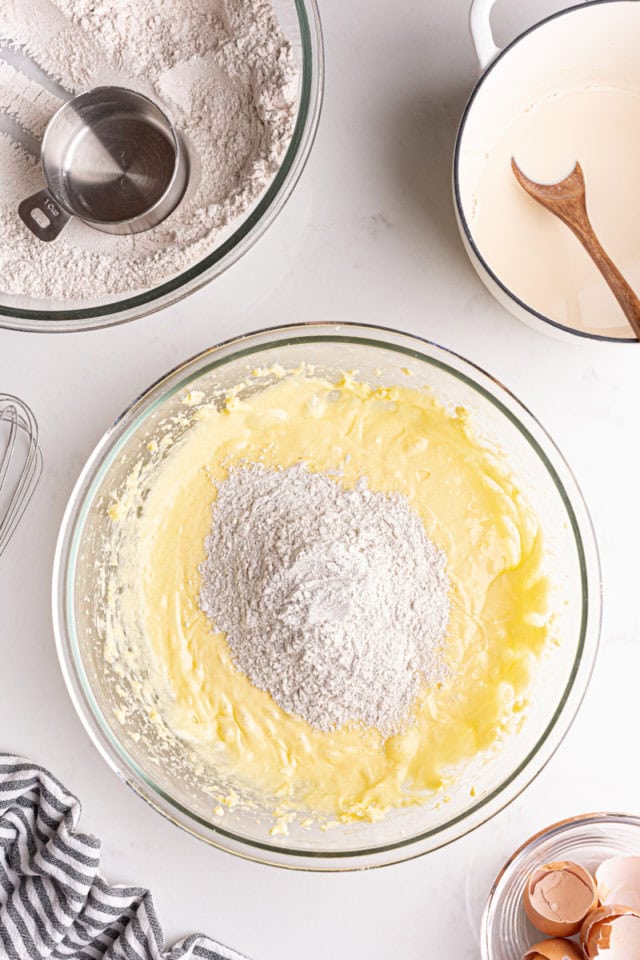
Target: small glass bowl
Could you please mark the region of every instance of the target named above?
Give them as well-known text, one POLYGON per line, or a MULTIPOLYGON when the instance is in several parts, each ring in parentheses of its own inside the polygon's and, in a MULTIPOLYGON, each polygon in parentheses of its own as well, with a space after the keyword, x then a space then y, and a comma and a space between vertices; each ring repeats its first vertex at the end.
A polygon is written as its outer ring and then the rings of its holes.
POLYGON ((553 861, 566 860, 576 862, 592 872, 606 859, 620 855, 640 855, 640 816, 615 813, 591 813, 558 822, 530 838, 513 854, 500 871, 490 891, 482 922, 481 947, 483 960, 520 960, 529 948, 546 937, 529 922, 523 909, 523 895, 527 878, 537 866, 553 861))

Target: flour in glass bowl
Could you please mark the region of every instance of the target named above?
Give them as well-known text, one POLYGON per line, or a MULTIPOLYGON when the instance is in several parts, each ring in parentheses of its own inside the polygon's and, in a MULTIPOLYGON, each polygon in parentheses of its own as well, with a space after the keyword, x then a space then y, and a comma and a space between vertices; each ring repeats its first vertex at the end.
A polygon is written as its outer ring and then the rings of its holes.
POLYGON ((433 687, 448 676, 443 652, 449 616, 449 585, 444 554, 429 540, 422 522, 403 495, 372 492, 363 477, 353 490, 344 489, 331 477, 307 470, 303 463, 278 471, 254 463, 237 466, 218 487, 211 531, 205 542, 206 558, 200 568, 202 583, 199 604, 217 630, 224 631, 234 663, 258 689, 267 690, 284 712, 301 717, 316 728, 327 732, 356 722, 376 729, 386 738, 401 731, 411 720, 412 705, 423 685, 433 687))
MULTIPOLYGON (((54 243, 37 241, 18 218, 18 201, 44 186, 39 162, 0 127, 0 285, 4 293, 65 301, 129 293, 154 287, 198 262, 215 248, 217 237, 261 196, 279 168, 295 124, 297 101, 297 74, 292 53, 269 0, 0 0, 0 46, 20 50, 71 94, 102 84, 116 84, 133 88, 151 97, 167 112, 186 142, 190 164, 190 182, 184 199, 169 218, 151 232, 122 237, 104 235, 74 219, 54 243)), ((40 138, 49 119, 61 101, 35 77, 0 58, 0 115, 7 114, 30 135, 40 138)))

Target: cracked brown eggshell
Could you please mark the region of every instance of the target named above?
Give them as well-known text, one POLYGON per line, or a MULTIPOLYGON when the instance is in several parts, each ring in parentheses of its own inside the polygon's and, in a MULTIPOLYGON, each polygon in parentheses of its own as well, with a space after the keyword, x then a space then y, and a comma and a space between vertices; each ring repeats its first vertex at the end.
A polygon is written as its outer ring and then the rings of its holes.
POLYGON ((585 920, 580 933, 580 943, 588 960, 596 960, 600 958, 610 960, 638 960, 640 956, 640 913, 624 905, 605 905, 592 912, 585 920), (616 935, 616 923, 618 926, 618 935, 616 935), (619 921, 624 921, 624 927, 619 921))
POLYGON ((540 942, 531 947, 524 955, 523 960, 584 960, 584 955, 579 945, 571 941, 560 938, 555 938, 540 942))
POLYGON ((537 929, 551 937, 561 938, 571 936, 579 931, 587 915, 597 907, 598 902, 595 881, 588 871, 576 863, 565 861, 558 861, 542 865, 534 870, 529 877, 525 889, 523 903, 526 914, 530 921, 537 929))

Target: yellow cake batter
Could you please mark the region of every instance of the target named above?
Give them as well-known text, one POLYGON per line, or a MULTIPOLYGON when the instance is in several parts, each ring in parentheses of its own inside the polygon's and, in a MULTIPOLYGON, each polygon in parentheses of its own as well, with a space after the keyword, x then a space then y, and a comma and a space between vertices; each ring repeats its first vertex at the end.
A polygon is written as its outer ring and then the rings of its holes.
MULTIPOLYGON (((276 799, 281 808, 309 809, 339 819, 377 819, 389 807, 419 803, 442 787, 458 764, 489 748, 512 727, 524 705, 532 666, 548 640, 547 585, 539 526, 498 455, 473 437, 465 410, 447 411, 426 391, 408 387, 375 389, 346 377, 339 385, 300 374, 285 377, 243 402, 234 396, 223 410, 205 409, 161 465, 140 517, 137 552, 145 574, 139 580, 137 603, 148 645, 147 651, 166 724, 192 743, 199 754, 231 770, 238 781, 276 799), (451 614, 446 644, 451 679, 437 689, 425 690, 416 705, 414 724, 385 743, 375 730, 353 728, 324 733, 283 712, 266 692, 256 690, 232 664, 224 635, 216 633, 199 607, 200 575, 217 482, 240 460, 259 461, 270 467, 288 467, 303 460, 311 471, 343 471, 336 481, 350 488, 364 475, 373 491, 396 491, 405 495, 424 523, 429 537, 445 552, 451 587, 451 614)), ((111 517, 118 523, 119 510, 114 504, 111 517)))

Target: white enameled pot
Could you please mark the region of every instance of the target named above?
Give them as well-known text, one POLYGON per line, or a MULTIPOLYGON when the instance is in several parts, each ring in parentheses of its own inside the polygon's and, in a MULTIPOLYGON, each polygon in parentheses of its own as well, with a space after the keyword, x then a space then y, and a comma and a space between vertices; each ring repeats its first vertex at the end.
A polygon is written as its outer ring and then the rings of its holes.
POLYGON ((605 83, 640 92, 640 0, 589 0, 550 16, 523 33, 502 50, 495 44, 490 23, 490 15, 496 0, 473 0, 470 12, 471 33, 482 73, 469 99, 458 130, 453 163, 453 188, 456 216, 463 242, 471 261, 483 282, 498 301, 516 317, 546 333, 565 340, 579 338, 620 343, 638 343, 632 336, 607 336, 575 329, 542 314, 522 300, 490 267, 475 241, 471 224, 475 188, 483 159, 523 109, 524 104, 535 102, 555 90, 578 83, 605 83))

